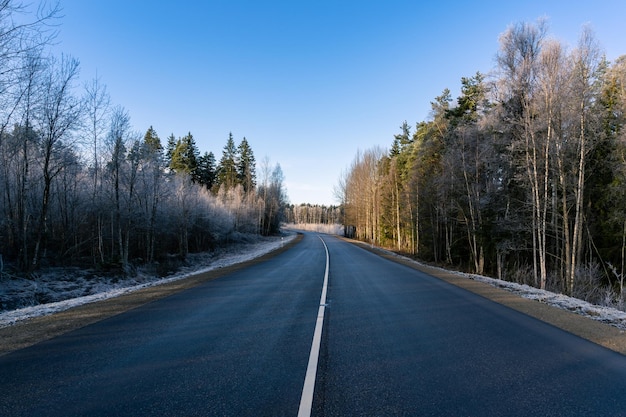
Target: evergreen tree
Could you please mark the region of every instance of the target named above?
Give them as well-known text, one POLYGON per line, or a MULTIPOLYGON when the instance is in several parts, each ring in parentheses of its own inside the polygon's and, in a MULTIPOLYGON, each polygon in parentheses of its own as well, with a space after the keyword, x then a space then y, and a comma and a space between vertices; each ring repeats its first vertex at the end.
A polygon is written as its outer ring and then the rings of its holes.
POLYGON ((159 137, 151 125, 145 134, 142 146, 143 156, 143 167, 140 174, 142 178, 143 190, 141 199, 146 202, 140 205, 145 208, 142 217, 144 221, 145 251, 146 260, 150 262, 154 261, 156 255, 158 228, 158 217, 162 196, 162 190, 165 185, 162 180, 164 171, 163 154, 163 148, 159 137))
POLYGON ((407 148, 412 142, 412 137, 410 133, 410 127, 406 121, 404 121, 401 127, 402 133, 394 135, 394 139, 390 153, 390 157, 394 157, 397 156, 407 148))
POLYGON ((205 186, 209 190, 214 186, 216 179, 216 163, 214 154, 211 152, 206 152, 198 158, 198 165, 197 169, 198 183, 205 186))
POLYGON ((461 122, 474 122, 478 120, 479 116, 487 110, 490 106, 486 97, 487 93, 484 75, 478 72, 472 77, 462 77, 461 82, 462 85, 461 90, 462 95, 457 100, 457 107, 447 111, 447 115, 452 121, 454 127, 461 122))
POLYGON ((231 132, 223 151, 222 156, 217 169, 217 182, 219 186, 223 186, 227 189, 233 188, 237 183, 237 149, 231 132))
POLYGON ((197 172, 199 151, 198 150, 193 137, 191 133, 187 133, 189 134, 178 140, 175 148, 172 154, 169 168, 178 173, 185 173, 191 176, 191 177, 194 182, 198 182, 197 172))
POLYGON ((245 136, 238 147, 239 158, 237 162, 237 175, 239 183, 242 185, 246 193, 253 191, 256 186, 256 171, 255 173, 256 164, 253 152, 245 136))
POLYGON ((170 167, 171 165, 174 153, 175 153, 178 142, 176 138, 173 133, 168 137, 167 141, 166 150, 165 160, 166 158, 166 166, 170 167))
POLYGON ((160 139, 157 133, 151 125, 144 135, 144 144, 149 152, 150 154, 160 152, 164 149, 163 148, 160 139))

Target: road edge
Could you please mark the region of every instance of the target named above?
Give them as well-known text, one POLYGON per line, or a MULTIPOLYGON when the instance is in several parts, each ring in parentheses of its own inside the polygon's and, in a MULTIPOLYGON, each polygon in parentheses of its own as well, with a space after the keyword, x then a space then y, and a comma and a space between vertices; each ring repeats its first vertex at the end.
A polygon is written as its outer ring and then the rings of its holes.
POLYGON ((30 318, 0 329, 0 356, 13 352, 77 329, 114 316, 157 300, 221 277, 233 272, 264 261, 283 253, 297 244, 303 239, 303 233, 298 233, 296 237, 284 245, 257 258, 210 271, 192 275, 187 278, 146 288, 111 298, 77 306, 60 312, 45 316, 30 318))
POLYGON ((442 269, 422 264, 410 259, 399 256, 395 254, 359 241, 339 236, 340 239, 360 247, 393 262, 401 264, 432 276, 520 312, 623 355, 626 355, 626 332, 608 324, 565 310, 535 300, 527 299, 503 289, 494 287, 486 283, 476 281, 442 269))

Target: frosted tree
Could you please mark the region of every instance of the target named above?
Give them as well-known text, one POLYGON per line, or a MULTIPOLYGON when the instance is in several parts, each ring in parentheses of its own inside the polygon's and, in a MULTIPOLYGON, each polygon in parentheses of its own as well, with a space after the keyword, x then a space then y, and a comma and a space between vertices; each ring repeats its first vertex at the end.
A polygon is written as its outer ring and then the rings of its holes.
POLYGON ((53 180, 63 167, 63 161, 58 159, 60 149, 71 144, 73 130, 78 127, 82 111, 82 101, 74 95, 74 84, 77 80, 79 64, 77 60, 67 57, 62 57, 59 61, 51 59, 51 65, 43 84, 43 101, 41 106, 38 129, 41 136, 40 142, 41 152, 41 166, 43 181, 38 229, 32 261, 32 266, 37 267, 41 250, 47 233, 47 220, 53 180))

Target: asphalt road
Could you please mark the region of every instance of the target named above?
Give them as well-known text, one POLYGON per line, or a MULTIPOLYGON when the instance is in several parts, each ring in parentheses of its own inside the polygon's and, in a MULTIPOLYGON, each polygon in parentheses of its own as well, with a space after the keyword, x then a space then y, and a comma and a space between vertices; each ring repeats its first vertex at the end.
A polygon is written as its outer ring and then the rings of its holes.
POLYGON ((308 236, 292 249, 266 261, 199 286, 25 349, 0 357, 0 416, 123 416, 207 416, 292 416, 297 413, 318 309, 326 258, 321 240, 314 236, 308 236))
MULTIPOLYGON (((542 322, 410 268, 389 261, 333 237, 323 236, 330 254, 329 281, 312 411, 315 416, 575 416, 626 415, 626 358, 542 322)), ((318 312, 326 259, 323 242, 314 234, 307 234, 301 243, 278 256, 207 283, 53 339, 0 357, 0 416, 143 415, 295 416, 298 411, 318 312)))
POLYGON ((326 239, 330 254, 330 276, 324 332, 313 414, 320 416, 366 415, 373 416, 607 416, 626 415, 626 357, 479 296, 408 267, 375 256, 361 248, 333 239, 326 239))

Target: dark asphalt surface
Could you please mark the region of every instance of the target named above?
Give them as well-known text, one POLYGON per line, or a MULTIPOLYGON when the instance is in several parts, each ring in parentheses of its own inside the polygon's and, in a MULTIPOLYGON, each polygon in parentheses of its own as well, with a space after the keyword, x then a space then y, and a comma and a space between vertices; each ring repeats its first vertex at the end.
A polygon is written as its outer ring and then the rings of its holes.
MULTIPOLYGON (((410 268, 386 260, 333 237, 323 236, 330 252, 330 278, 313 407, 314 416, 611 416, 626 415, 626 358, 556 328, 410 268)), ((301 243, 278 256, 210 282, 31 347, 0 357, 0 416, 62 416, 81 415, 176 416, 296 416, 298 409, 319 303, 325 264, 324 247, 316 235, 308 233, 301 243)))
POLYGON ((292 416, 297 415, 319 303, 326 259, 322 242, 315 236, 308 237, 287 252, 251 267, 37 345, 0 357, 0 416, 123 416, 206 416, 292 416))
POLYGON ((325 238, 330 252, 330 277, 325 322, 314 404, 314 416, 609 416, 626 415, 626 357, 618 354, 525 315, 405 266, 379 258, 361 248, 330 238, 325 238))

